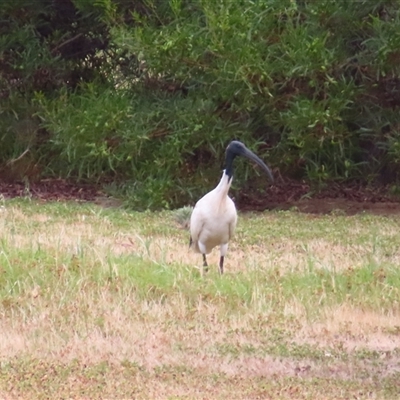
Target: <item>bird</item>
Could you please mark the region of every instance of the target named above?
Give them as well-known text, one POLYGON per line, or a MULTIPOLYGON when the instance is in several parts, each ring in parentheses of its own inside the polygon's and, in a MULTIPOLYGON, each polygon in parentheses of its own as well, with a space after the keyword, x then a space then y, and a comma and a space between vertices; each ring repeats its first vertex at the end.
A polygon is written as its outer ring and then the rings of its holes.
POLYGON ((229 240, 232 238, 237 224, 237 213, 235 205, 233 201, 228 195, 229 190, 232 183, 233 175, 233 161, 238 156, 243 156, 253 161, 261 167, 263 171, 267 174, 271 182, 274 182, 273 174, 267 165, 255 154, 250 150, 240 141, 232 140, 226 148, 225 161, 225 167, 219 184, 212 190, 199 199, 195 205, 190 218, 190 238, 189 247, 193 249, 196 253, 201 253, 203 258, 203 268, 204 272, 208 272, 208 265, 206 255, 210 253, 214 247, 219 246, 220 250, 219 272, 222 275, 224 271, 224 259, 227 253, 229 240))

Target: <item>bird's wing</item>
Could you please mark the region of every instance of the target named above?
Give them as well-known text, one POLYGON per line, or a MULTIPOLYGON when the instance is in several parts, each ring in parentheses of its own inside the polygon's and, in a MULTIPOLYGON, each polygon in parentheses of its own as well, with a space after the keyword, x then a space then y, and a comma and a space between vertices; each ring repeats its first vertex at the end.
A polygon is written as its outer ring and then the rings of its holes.
POLYGON ((233 237, 235 230, 237 222, 237 215, 236 208, 233 201, 229 198, 228 199, 228 210, 229 208, 228 214, 230 215, 229 224, 229 240, 233 237))
POLYGON ((195 250, 198 251, 198 240, 204 225, 204 218, 203 213, 200 207, 195 207, 192 213, 190 221, 190 244, 193 245, 195 250))

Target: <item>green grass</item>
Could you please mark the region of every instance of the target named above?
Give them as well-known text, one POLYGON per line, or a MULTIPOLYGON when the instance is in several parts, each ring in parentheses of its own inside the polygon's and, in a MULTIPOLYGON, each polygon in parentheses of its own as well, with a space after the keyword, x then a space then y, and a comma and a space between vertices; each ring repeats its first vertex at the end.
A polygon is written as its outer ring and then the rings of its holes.
POLYGON ((218 252, 210 256, 211 271, 204 276, 200 273, 201 257, 188 251, 188 232, 177 225, 174 212, 140 213, 117 209, 104 209, 92 204, 62 203, 37 203, 32 200, 8 200, 2 202, 0 210, 0 397, 11 398, 105 398, 255 398, 298 399, 329 398, 395 398, 400 382, 400 322, 399 216, 384 217, 365 214, 349 217, 341 215, 312 216, 295 212, 269 212, 240 215, 237 233, 228 253, 225 276, 220 277, 217 269, 218 252))

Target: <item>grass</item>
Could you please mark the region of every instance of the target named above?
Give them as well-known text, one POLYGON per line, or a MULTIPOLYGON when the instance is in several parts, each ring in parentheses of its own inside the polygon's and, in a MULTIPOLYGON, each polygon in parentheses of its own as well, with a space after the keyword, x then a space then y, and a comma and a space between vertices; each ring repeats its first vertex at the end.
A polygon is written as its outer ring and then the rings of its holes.
POLYGON ((213 264, 207 276, 200 275, 201 256, 188 251, 188 232, 178 226, 173 212, 139 213, 118 209, 105 209, 92 204, 60 203, 37 203, 33 200, 6 200, 0 206, 0 398, 48 398, 223 399, 316 399, 364 398, 395 399, 400 389, 400 271, 399 267, 400 216, 385 217, 363 214, 349 217, 342 215, 313 216, 292 211, 240 215, 237 234, 230 247, 224 277, 218 275, 218 251, 208 259, 213 264))

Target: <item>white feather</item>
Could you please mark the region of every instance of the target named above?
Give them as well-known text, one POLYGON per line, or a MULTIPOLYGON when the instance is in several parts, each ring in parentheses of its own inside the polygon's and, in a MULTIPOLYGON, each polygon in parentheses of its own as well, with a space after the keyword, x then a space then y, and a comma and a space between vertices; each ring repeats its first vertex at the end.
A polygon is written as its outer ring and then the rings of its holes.
POLYGON ((217 187, 201 198, 196 204, 191 216, 190 225, 190 230, 192 241, 192 246, 195 251, 208 255, 215 246, 221 246, 221 255, 225 256, 228 247, 228 243, 234 233, 237 221, 237 215, 236 208, 232 199, 228 196, 228 192, 231 185, 231 181, 224 171, 221 179, 217 187))

